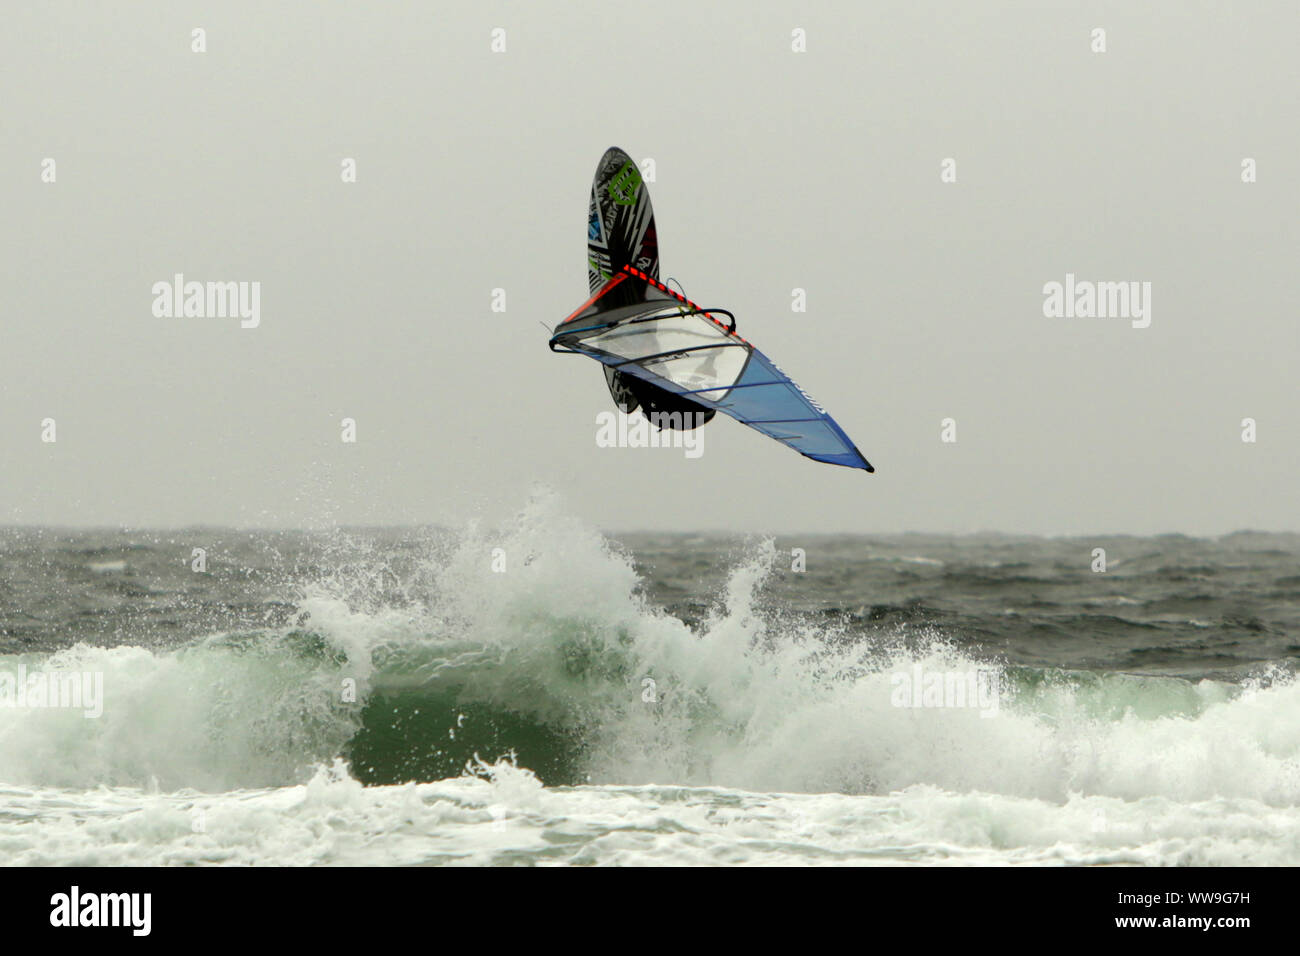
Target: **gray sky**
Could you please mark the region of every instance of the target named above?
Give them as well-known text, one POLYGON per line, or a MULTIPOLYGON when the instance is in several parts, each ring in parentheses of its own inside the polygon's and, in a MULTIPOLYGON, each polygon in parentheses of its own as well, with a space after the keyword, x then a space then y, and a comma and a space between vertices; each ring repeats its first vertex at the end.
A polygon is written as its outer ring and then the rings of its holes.
POLYGON ((1300 5, 953 3, 657 3, 625 8, 599 3, 13 4, 0 35, 0 237, 0 522, 155 526, 450 522, 508 514, 536 481, 559 490, 571 512, 602 527, 766 531, 1224 532, 1241 528, 1300 529, 1297 306, 1300 5), (653 160, 662 267, 697 301, 734 310, 741 330, 829 410, 878 469, 877 475, 815 463, 728 419, 706 426, 699 460, 677 450, 597 448, 595 413, 612 407, 597 363, 548 353, 546 330, 585 298, 585 220, 591 175, 608 145, 653 160), (152 285, 181 272, 189 279, 261 282, 261 326, 242 330, 236 318, 154 318, 152 285), (1082 280, 1151 282, 1151 327, 1135 330, 1127 319, 1044 318, 1042 287, 1070 272, 1082 280), (357 419, 358 442, 340 442, 341 418, 357 419), (192 28, 206 28, 208 52, 190 52, 192 28), (358 182, 340 182, 343 158, 357 159, 358 182), (1242 418, 1257 419, 1258 442, 1241 442, 1242 418), (791 312, 792 288, 807 289, 807 313, 791 312), (957 443, 939 441, 943 418, 957 420, 957 443), (507 52, 491 53, 491 28, 505 28, 507 52), (939 181, 944 158, 956 158, 957 183, 939 181), (1240 182, 1244 157, 1256 159, 1258 182, 1240 182), (56 419, 57 443, 41 442, 42 419, 56 419), (806 30, 807 53, 792 53, 792 29, 806 30), (507 312, 490 311, 495 287, 507 290, 507 312), (1106 53, 1090 51, 1095 27, 1106 29, 1106 53), (44 158, 56 160, 57 182, 40 181, 44 158))

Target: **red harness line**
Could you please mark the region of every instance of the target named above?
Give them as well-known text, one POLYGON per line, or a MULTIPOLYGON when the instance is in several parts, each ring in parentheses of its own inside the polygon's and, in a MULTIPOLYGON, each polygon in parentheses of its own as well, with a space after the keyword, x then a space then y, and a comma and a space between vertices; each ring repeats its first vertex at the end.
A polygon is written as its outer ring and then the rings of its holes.
POLYGON ((629 276, 643 280, 675 299, 687 305, 698 314, 702 315, 719 327, 722 331, 748 345, 747 340, 729 329, 709 313, 690 300, 644 272, 628 264, 623 266, 619 273, 615 274, 611 279, 556 327, 558 332, 559 327, 573 320, 629 276))

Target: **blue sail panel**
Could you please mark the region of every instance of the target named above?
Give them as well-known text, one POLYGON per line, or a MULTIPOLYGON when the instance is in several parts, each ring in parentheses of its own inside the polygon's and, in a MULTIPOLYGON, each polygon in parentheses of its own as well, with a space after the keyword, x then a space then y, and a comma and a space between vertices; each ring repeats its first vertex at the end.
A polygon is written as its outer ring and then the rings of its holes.
POLYGON ((869 463, 832 417, 763 353, 751 348, 749 363, 737 384, 716 407, 730 416, 816 460, 874 471, 869 463))

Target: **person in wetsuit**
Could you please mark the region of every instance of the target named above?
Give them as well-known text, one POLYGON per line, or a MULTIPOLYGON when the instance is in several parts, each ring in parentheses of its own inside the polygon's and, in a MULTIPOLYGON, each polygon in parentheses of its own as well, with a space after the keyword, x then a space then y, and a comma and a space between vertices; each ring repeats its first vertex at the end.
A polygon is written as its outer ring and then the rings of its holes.
POLYGON ((629 413, 640 407, 645 418, 660 429, 669 428, 681 430, 690 430, 705 424, 715 416, 716 410, 704 406, 633 376, 605 366, 606 379, 615 402, 624 413, 629 413))

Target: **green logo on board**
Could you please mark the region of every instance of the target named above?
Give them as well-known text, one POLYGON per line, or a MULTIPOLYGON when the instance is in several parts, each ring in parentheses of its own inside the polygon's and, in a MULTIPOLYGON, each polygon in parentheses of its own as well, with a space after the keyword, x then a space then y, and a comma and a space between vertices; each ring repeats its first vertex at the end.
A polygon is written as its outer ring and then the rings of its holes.
POLYGON ((634 204, 637 191, 641 184, 642 178, 635 164, 628 160, 610 182, 607 188, 608 193, 615 203, 624 206, 629 206, 634 204))

